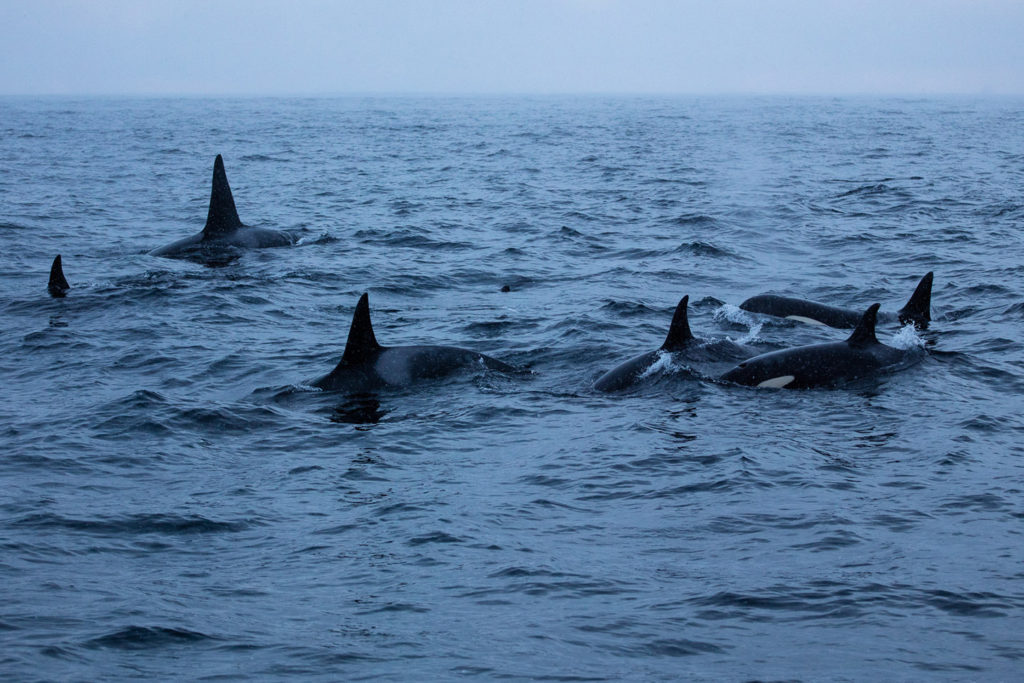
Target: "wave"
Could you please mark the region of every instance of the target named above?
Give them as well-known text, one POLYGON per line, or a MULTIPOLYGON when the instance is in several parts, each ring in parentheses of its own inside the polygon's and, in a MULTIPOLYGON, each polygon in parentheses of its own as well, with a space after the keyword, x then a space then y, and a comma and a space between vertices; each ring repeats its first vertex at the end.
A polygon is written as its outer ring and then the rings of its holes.
POLYGON ((17 519, 12 522, 14 526, 41 530, 60 529, 99 535, 116 537, 122 535, 157 534, 184 535, 218 533, 234 533, 242 531, 260 524, 253 520, 227 522, 214 520, 198 515, 160 514, 156 513, 124 515, 115 517, 94 519, 67 517, 53 513, 34 513, 17 519))
POLYGON ((114 632, 91 639, 84 644, 89 648, 109 648, 125 650, 146 650, 177 646, 190 645, 219 640, 218 638, 198 632, 180 628, 156 626, 128 626, 114 632))

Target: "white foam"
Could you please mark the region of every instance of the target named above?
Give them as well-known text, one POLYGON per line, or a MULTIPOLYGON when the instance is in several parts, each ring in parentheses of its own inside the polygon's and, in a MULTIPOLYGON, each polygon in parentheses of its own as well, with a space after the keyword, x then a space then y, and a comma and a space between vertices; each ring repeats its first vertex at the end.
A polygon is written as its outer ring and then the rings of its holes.
POLYGON ((754 317, 748 312, 732 304, 723 304, 713 313, 713 318, 717 321, 726 320, 733 323, 744 325, 749 327, 756 324, 754 317))
POLYGON ((918 335, 916 329, 913 324, 907 324, 894 334, 890 343, 894 348, 905 350, 925 348, 925 340, 918 335))
POLYGON ((638 379, 645 379, 652 376, 652 375, 676 371, 679 367, 673 361, 673 354, 662 350, 657 351, 657 359, 641 373, 638 379))
POLYGON ((732 304, 723 304, 720 308, 715 311, 713 315, 714 320, 718 322, 725 320, 748 327, 748 332, 738 339, 734 339, 730 336, 726 337, 731 341, 738 344, 749 344, 758 340, 759 334, 764 323, 748 312, 732 304))

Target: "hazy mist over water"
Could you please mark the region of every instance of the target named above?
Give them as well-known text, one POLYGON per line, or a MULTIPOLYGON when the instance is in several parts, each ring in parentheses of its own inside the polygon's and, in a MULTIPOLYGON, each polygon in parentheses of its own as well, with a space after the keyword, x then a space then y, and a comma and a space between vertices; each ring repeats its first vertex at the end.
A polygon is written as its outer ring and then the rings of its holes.
POLYGON ((429 97, 312 99, 0 98, 0 231, 7 266, 0 277, 0 591, 0 673, 10 679, 207 678, 665 680, 1009 680, 1018 676, 1024 651, 1024 572, 1021 565, 1024 275, 1024 100, 1017 98, 850 98, 429 97), (893 313, 929 269, 935 273, 931 328, 916 335, 893 324, 878 327, 884 343, 927 343, 928 357, 911 369, 837 390, 778 391, 726 386, 671 363, 634 390, 607 395, 592 391, 593 380, 621 361, 661 345, 678 299, 690 295, 690 326, 699 338, 740 340, 761 351, 844 338, 848 333, 742 313, 735 305, 766 290, 862 310, 876 301, 893 313), (474 349, 526 370, 521 376, 481 371, 367 397, 315 391, 308 383, 338 363, 357 298, 368 290, 377 340, 386 345, 437 343, 474 349), (147 251, 199 230, 205 221, 213 158, 222 153, 242 222, 296 233, 298 246, 243 252, 214 266, 148 256, 147 251), (48 297, 45 278, 57 252, 72 288, 63 300, 48 297))
POLYGON ((722 94, 1024 94, 1024 4, 1013 0, 858 0, 854 2, 811 0, 644 0, 519 0, 512 2, 469 0, 291 0, 283 2, 180 0, 142 3, 131 0, 40 0, 0 4, 0 94, 45 95, 331 95, 349 93, 722 94))

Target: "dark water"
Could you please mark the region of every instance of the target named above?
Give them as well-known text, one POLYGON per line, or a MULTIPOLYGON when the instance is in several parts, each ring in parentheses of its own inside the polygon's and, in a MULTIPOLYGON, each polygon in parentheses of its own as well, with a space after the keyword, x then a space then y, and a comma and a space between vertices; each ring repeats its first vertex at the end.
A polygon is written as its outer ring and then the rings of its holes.
MULTIPOLYGON (((1005 99, 427 99, 306 100, 0 100, 0 232, 3 248, 0 311, 0 671, 6 679, 346 679, 743 680, 1010 680, 1024 667, 1024 353, 1024 243, 1024 101, 1005 99), (745 297, 768 290, 862 309, 877 300, 894 312, 928 269, 936 272, 928 356, 914 368, 846 389, 789 392, 721 386, 673 368, 633 392, 595 395, 589 384, 615 363, 660 345, 679 297, 691 296, 691 326, 699 337, 744 341, 762 350, 845 337, 844 332, 756 319, 734 309, 745 297), (523 377, 475 373, 367 399, 315 391, 306 384, 338 362, 357 297, 369 290, 378 339, 385 344, 438 343, 469 347, 533 371, 523 377), (205 219, 212 161, 222 152, 243 222, 295 231, 299 246, 250 252, 220 268, 147 256, 148 250, 198 230, 205 219), (72 289, 66 299, 50 299, 45 288, 50 260, 59 251, 72 289)), ((890 324, 878 336, 895 344, 899 330, 890 324)))

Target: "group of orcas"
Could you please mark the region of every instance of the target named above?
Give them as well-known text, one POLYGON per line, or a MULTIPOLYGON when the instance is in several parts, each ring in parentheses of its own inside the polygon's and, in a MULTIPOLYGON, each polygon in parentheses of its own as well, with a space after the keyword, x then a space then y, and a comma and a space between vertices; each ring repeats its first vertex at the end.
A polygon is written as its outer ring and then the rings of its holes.
MULTIPOLYGON (((879 343, 875 331, 880 306, 877 302, 861 313, 801 299, 765 294, 745 300, 739 308, 747 311, 853 331, 846 340, 790 348, 757 355, 736 344, 731 355, 746 359, 720 376, 720 380, 741 385, 791 389, 834 386, 907 367, 918 359, 921 354, 879 343)), ((467 368, 481 367, 507 373, 516 372, 514 367, 478 352, 450 346, 382 346, 377 340, 371 323, 368 295, 364 292, 357 303, 342 359, 332 371, 312 383, 323 390, 359 393, 409 385, 422 380, 444 377, 467 368)), ((149 252, 156 256, 181 257, 227 248, 262 248, 292 245, 295 240, 288 232, 245 226, 239 219, 220 154, 214 164, 211 196, 206 224, 201 232, 149 252)), ((708 349, 708 342, 693 337, 687 320, 688 295, 678 303, 666 339, 659 349, 634 357, 605 373, 593 384, 597 391, 624 390, 641 382, 668 353, 675 363, 684 364, 708 349)), ((930 321, 930 304, 933 274, 929 272, 923 277, 906 305, 894 316, 901 324, 926 329, 930 321)), ((50 270, 49 291, 53 297, 63 297, 70 288, 57 255, 50 270)))

